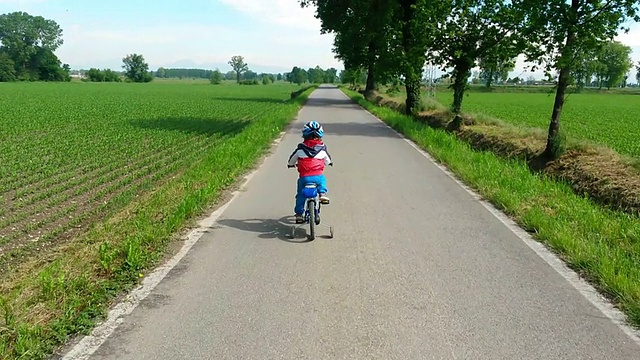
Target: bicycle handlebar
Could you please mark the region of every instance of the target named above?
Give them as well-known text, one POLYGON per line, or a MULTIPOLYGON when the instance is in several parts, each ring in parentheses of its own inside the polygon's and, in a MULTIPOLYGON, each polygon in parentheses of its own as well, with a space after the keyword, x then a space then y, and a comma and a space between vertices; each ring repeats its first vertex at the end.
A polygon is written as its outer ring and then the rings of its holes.
MULTIPOLYGON (((293 168, 297 166, 298 165, 287 165, 287 168, 293 168)), ((333 162, 328 165, 332 167, 333 167, 334 163, 333 165, 333 162)))

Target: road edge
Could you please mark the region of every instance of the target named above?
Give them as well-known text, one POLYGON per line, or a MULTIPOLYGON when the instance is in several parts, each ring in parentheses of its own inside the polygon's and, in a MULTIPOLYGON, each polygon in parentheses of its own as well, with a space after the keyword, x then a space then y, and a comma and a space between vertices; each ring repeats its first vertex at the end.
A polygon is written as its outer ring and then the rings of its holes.
MULTIPOLYGON (((210 228, 239 195, 244 191, 252 179, 262 168, 265 162, 274 154, 274 150, 290 130, 294 123, 299 120, 300 112, 305 108, 303 103, 293 119, 288 123, 271 144, 269 153, 258 160, 257 164, 244 176, 239 178, 237 183, 241 183, 229 195, 225 201, 217 206, 214 211, 207 216, 196 221, 196 225, 183 236, 184 241, 180 249, 167 261, 158 266, 142 280, 140 285, 135 288, 109 310, 106 318, 94 327, 90 334, 82 337, 74 344, 69 344, 62 352, 61 360, 85 360, 95 353, 117 329, 123 321, 124 317, 132 313, 137 307, 156 287, 182 259, 210 228)), ((314 90, 309 95, 313 94, 314 90)))

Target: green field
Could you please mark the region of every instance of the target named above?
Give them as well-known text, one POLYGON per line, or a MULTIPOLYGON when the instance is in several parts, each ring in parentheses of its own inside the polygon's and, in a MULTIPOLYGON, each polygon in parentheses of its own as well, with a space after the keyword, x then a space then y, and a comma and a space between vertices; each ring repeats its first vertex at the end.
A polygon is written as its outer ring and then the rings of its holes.
POLYGON ((155 184, 169 176, 192 166, 218 144, 258 123, 260 127, 277 127, 286 118, 291 116, 294 105, 283 103, 297 87, 285 85, 269 86, 224 86, 176 84, 6 84, 0 87, 0 139, 0 227, 0 254, 28 245, 41 244, 60 238, 68 231, 98 215, 95 211, 106 211, 121 194, 128 192, 138 193, 152 189, 155 184))
MULTIPOLYGON (((640 125, 638 119, 638 109, 640 109, 640 96, 636 95, 602 94, 570 94, 566 100, 561 119, 561 125, 569 137, 587 140, 600 144, 605 145, 622 154, 640 158, 640 125)), ((477 114, 493 117, 518 126, 534 127, 547 130, 553 106, 554 94, 528 93, 492 93, 470 92, 464 97, 462 110, 466 113, 477 114)), ((438 92, 436 96, 440 103, 449 106, 452 101, 452 92, 438 92)))
POLYGON ((294 117, 310 90, 293 100, 290 93, 301 88, 295 85, 281 84, 250 86, 227 85, 221 86, 190 82, 163 82, 143 84, 74 82, 70 83, 0 83, 0 250, 0 358, 43 358, 70 335, 91 328, 115 297, 132 286, 164 256, 176 234, 221 197, 265 152, 275 138, 294 117))

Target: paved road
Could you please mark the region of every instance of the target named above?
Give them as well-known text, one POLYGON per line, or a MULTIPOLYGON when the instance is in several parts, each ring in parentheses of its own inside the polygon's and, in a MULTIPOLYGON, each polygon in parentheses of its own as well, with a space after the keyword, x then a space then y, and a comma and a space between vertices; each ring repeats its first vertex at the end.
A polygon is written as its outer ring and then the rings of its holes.
POLYGON ((93 359, 619 359, 640 359, 640 348, 513 233, 437 167, 398 136, 347 99, 336 88, 320 88, 314 92, 293 128, 236 200, 227 209, 217 223, 96 352, 93 359), (313 118, 324 123, 327 143, 336 165, 326 171, 332 204, 325 208, 323 220, 336 227, 336 238, 304 242, 303 237, 292 242, 285 235, 292 213, 296 171, 286 169, 285 161, 299 140, 300 124, 313 118))

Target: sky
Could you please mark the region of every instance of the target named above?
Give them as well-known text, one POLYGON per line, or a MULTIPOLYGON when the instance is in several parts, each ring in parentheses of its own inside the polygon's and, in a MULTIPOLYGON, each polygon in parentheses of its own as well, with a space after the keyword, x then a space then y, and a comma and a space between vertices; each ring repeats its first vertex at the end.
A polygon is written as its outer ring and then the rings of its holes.
MULTIPOLYGON (((332 50, 333 34, 320 35, 320 21, 314 18, 315 8, 301 8, 297 0, 73 0, 0 0, 0 13, 22 11, 56 21, 62 27, 64 44, 55 52, 63 63, 68 63, 72 69, 87 69, 91 67, 121 69, 123 57, 131 53, 139 53, 144 56, 152 70, 162 67, 193 67, 213 69, 218 68, 224 72, 231 70, 227 63, 233 55, 243 55, 251 70, 258 72, 286 72, 297 66, 305 68, 314 67, 343 69, 342 63, 335 58, 332 50)), ((620 34, 616 39, 632 47, 634 63, 640 62, 640 24, 634 24, 629 34, 620 34)), ((511 76, 527 77, 533 73, 524 71, 521 58, 511 76)), ((541 72, 535 72, 533 76, 541 77, 541 72)), ((635 70, 631 75, 635 78, 635 70)))

